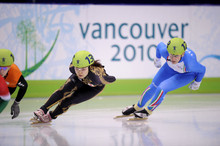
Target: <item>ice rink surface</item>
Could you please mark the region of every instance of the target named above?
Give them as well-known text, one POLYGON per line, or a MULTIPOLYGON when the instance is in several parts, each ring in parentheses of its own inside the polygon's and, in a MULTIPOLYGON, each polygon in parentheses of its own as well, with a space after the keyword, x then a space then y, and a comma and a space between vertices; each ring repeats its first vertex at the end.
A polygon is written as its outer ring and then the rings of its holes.
POLYGON ((21 112, 18 118, 12 120, 10 114, 10 107, 13 100, 11 100, 8 106, 0 115, 0 146, 83 146, 220 146, 220 94, 193 94, 189 95, 167 95, 162 103, 146 121, 127 121, 128 118, 114 119, 112 118, 121 114, 121 110, 126 106, 131 105, 137 102, 140 96, 118 96, 96 97, 88 101, 78 105, 73 106, 65 113, 49 124, 41 124, 31 125, 29 121, 32 116, 34 111, 40 107, 45 102, 47 98, 24 99, 20 104, 21 112))

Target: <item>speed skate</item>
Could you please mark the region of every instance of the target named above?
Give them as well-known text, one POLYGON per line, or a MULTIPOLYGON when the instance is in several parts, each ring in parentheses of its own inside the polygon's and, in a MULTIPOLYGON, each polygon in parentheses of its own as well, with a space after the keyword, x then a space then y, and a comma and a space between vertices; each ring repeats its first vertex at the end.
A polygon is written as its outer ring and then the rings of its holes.
POLYGON ((114 119, 118 119, 121 118, 135 116, 132 114, 128 115, 123 115, 115 116, 114 119))
MULTIPOLYGON (((48 123, 43 122, 36 116, 35 116, 31 118, 30 121, 31 125, 36 124, 48 124, 48 123)), ((51 122, 50 120, 49 124, 50 123, 51 122)))
POLYGON ((134 118, 129 118, 128 121, 144 121, 148 119, 147 117, 145 118, 133 117, 134 118))
POLYGON ((129 114, 131 115, 123 115, 115 116, 114 119, 126 118, 127 117, 131 117, 133 118, 129 118, 126 120, 131 121, 138 121, 147 120, 148 118, 147 117, 143 118, 135 117, 134 114, 129 114), (133 116, 134 117, 132 117, 132 116, 133 116))

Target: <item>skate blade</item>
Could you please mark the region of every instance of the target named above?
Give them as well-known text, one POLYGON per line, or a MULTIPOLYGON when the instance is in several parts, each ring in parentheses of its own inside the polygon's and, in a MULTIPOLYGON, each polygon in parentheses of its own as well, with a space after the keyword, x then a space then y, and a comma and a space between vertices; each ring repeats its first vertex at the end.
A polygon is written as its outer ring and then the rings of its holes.
POLYGON ((45 123, 41 121, 37 120, 38 121, 33 121, 29 124, 34 125, 51 125, 51 121, 46 123, 45 123))
POLYGON ((30 122, 31 125, 38 124, 50 124, 51 122, 51 121, 47 123, 43 122, 35 116, 30 119, 31 124, 30 122))
POLYGON ((38 124, 42 124, 44 122, 38 121, 33 121, 32 120, 31 125, 38 124))
POLYGON ((133 118, 129 118, 128 121, 143 121, 149 119, 147 118, 141 118, 135 117, 133 118))
POLYGON ((130 117, 134 115, 132 114, 128 115, 123 115, 115 116, 114 119, 122 118, 126 117, 130 117))
POLYGON ((37 121, 39 120, 35 117, 33 117, 28 121, 33 122, 37 121))

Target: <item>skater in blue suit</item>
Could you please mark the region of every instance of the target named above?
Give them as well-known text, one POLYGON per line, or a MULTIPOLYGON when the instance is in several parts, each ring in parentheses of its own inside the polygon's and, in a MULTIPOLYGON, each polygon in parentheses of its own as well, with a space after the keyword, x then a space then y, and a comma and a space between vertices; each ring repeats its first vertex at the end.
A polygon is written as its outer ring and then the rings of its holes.
POLYGON ((161 69, 157 73, 153 79, 151 84, 146 88, 137 104, 127 107, 122 111, 122 115, 129 115, 133 113, 137 118, 145 118, 152 114, 152 113, 161 103, 164 99, 165 95, 169 92, 177 89, 186 85, 190 83, 189 88, 192 90, 198 90, 205 73, 206 68, 197 61, 195 53, 191 49, 187 48, 185 41, 180 38, 172 38, 166 46, 163 42, 158 44, 156 51, 156 57, 154 60, 154 65, 161 69), (162 56, 166 61, 161 68, 161 60, 162 56), (147 107, 144 106, 150 99, 151 101, 147 107))

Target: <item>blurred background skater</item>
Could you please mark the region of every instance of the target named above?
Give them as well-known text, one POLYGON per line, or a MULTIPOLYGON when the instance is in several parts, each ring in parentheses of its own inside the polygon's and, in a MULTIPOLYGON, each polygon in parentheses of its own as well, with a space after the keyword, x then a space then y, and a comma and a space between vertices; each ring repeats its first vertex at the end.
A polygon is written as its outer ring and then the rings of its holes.
POLYGON ((172 38, 166 45, 162 42, 157 45, 156 53, 156 57, 154 60, 154 65, 161 69, 157 73, 153 79, 151 84, 146 88, 137 104, 127 107, 122 111, 122 115, 129 115, 133 113, 136 118, 147 118, 161 103, 164 99, 165 95, 169 92, 177 89, 191 83, 188 87, 192 90, 198 90, 200 86, 202 80, 205 74, 206 68, 198 62, 197 63, 196 55, 191 49, 187 48, 185 41, 180 38, 172 38), (161 57, 163 57, 166 61, 161 68, 161 57), (151 99, 151 100, 148 106, 144 108, 145 104, 151 99))
POLYGON ((28 85, 20 70, 16 64, 14 64, 14 56, 10 50, 6 49, 0 49, 0 74, 4 79, 8 87, 11 96, 13 94, 17 87, 19 87, 19 89, 16 97, 11 107, 11 111, 12 119, 17 118, 20 112, 19 104, 22 99, 27 91, 28 85))
MULTIPOLYGON (((5 82, 4 78, 1 76, 0 77, 0 113, 4 110, 10 100, 11 97, 6 83, 5 82)), ((0 68, 1 70, 1 66, 0 68)))
POLYGON ((97 95, 104 89, 105 85, 113 82, 116 80, 114 76, 109 76, 106 72, 103 65, 97 60, 94 60, 93 56, 90 52, 82 50, 83 51, 78 51, 73 57, 72 61, 69 67, 69 69, 72 74, 67 80, 64 85, 53 93, 49 98, 47 102, 36 111, 34 112, 35 118, 32 120, 38 120, 37 123, 42 122, 46 123, 51 121, 52 119, 56 119, 58 116, 62 114, 68 110, 70 106, 81 103, 90 99, 96 96, 97 95), (53 111, 49 111, 50 108, 58 103, 56 107, 53 111))

